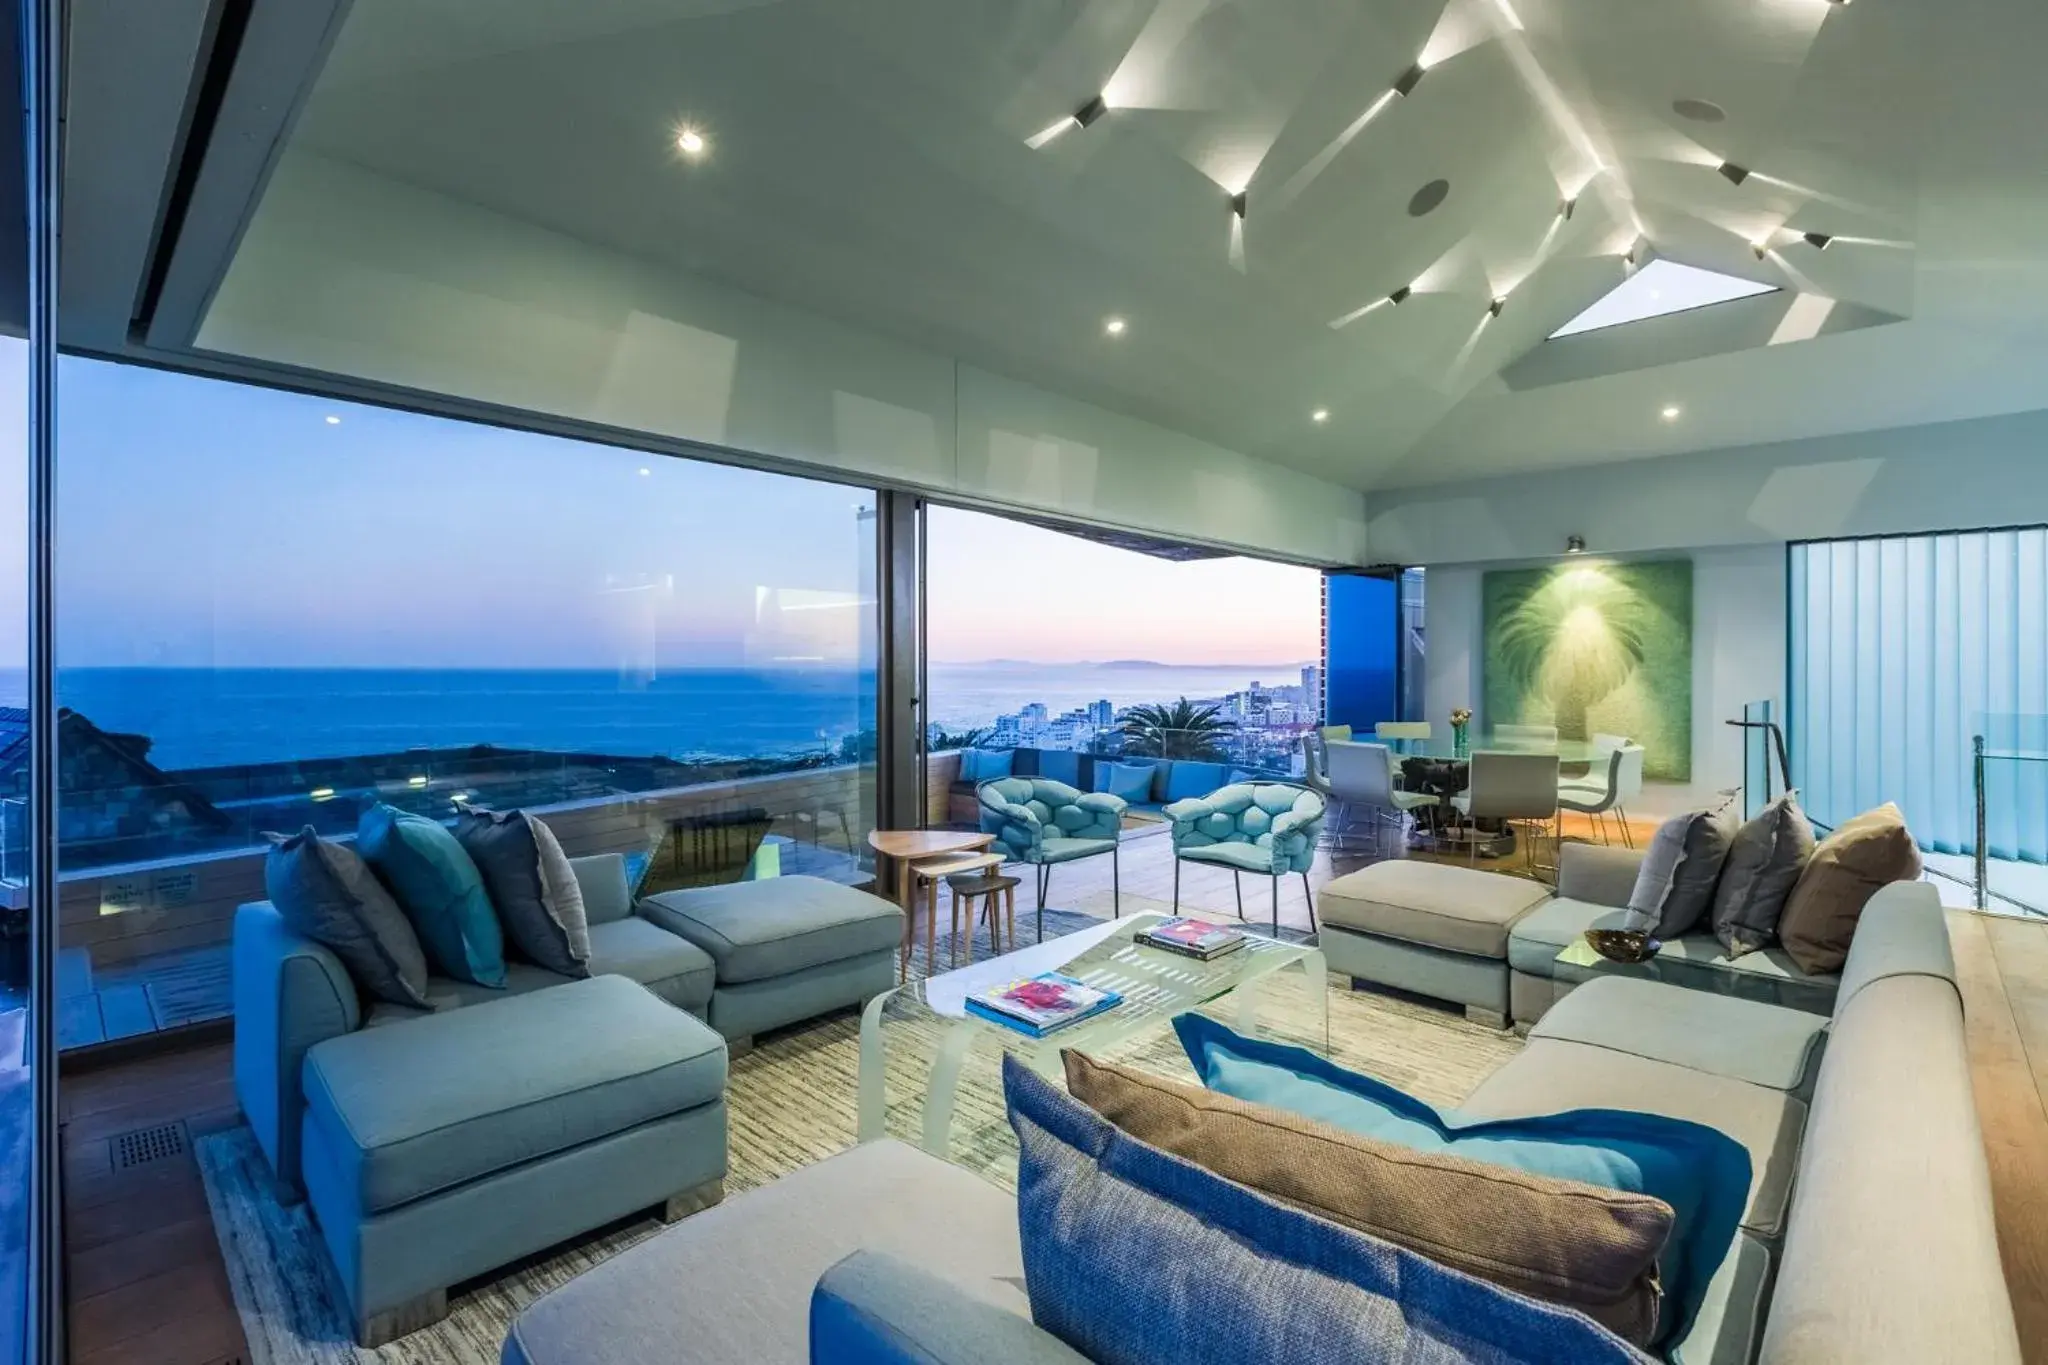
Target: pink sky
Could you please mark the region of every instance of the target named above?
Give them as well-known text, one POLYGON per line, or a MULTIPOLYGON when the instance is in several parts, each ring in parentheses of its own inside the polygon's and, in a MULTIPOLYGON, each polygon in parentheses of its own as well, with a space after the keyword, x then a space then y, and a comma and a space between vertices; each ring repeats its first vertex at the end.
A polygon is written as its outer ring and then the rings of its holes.
POLYGON ((973 662, 996 658, 1057 662, 1143 659, 1172 664, 1273 664, 1315 659, 1320 653, 1321 574, 1313 569, 1244 558, 1175 563, 971 511, 936 507, 930 511, 927 640, 934 662, 973 662))

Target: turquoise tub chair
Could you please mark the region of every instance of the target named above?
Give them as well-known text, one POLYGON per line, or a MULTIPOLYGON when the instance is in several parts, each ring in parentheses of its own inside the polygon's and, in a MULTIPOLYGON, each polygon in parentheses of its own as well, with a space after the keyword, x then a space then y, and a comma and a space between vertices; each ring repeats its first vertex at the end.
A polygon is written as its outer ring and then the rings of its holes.
POLYGON ((1273 927, 1278 932, 1278 885, 1282 876, 1293 872, 1302 875, 1312 931, 1316 925, 1308 877, 1328 807, 1324 795, 1306 786, 1289 783, 1248 782, 1225 786, 1204 797, 1176 801, 1163 809, 1170 822, 1174 857, 1174 910, 1178 912, 1180 863, 1185 860, 1231 869, 1240 919, 1245 919, 1240 874, 1251 872, 1271 879, 1273 927))
POLYGON ((997 848, 1008 860, 1030 865, 1035 869, 1039 939, 1043 940, 1043 913, 1053 865, 1105 854, 1112 858, 1113 913, 1120 916, 1120 868, 1118 850, 1126 801, 1105 792, 1085 793, 1062 782, 1036 777, 1014 777, 983 782, 977 787, 981 832, 996 835, 997 848))

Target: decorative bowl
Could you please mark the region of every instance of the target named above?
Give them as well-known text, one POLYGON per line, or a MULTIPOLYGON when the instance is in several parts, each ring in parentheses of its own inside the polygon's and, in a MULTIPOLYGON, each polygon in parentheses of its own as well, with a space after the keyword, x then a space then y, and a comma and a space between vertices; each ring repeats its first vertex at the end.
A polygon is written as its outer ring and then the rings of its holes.
POLYGON ((1610 929, 1588 929, 1585 936, 1590 946, 1604 958, 1618 963, 1633 964, 1644 962, 1655 956, 1661 947, 1661 942, 1646 932, 1610 929))

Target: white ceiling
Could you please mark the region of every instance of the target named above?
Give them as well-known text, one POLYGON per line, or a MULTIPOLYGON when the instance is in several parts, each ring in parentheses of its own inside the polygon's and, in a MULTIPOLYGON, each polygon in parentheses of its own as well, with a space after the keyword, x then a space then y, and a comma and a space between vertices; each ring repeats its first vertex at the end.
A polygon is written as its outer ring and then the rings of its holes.
POLYGON ((357 0, 294 133, 304 147, 637 257, 803 306, 1358 488, 1397 486, 2048 407, 2048 155, 2039 59, 2048 53, 2048 4, 2023 0, 1511 0, 1522 30, 1496 0, 543 0, 357 0), (1782 345, 1677 349, 1700 358, 1512 389, 1499 375, 1625 276, 1620 255, 1641 227, 1658 254, 1904 319, 1782 345), (1434 59, 1419 87, 1348 138, 1345 131, 1424 52, 1434 59), (1026 140, 1107 87, 1112 111, 1034 151, 1026 140), (681 122, 703 129, 710 154, 684 165, 671 142, 681 122), (1452 186, 1441 209, 1411 218, 1409 198, 1439 176, 1452 186), (1331 322, 1411 282, 1414 297, 1333 329, 1331 322), (1722 105, 1725 121, 1689 122, 1671 106, 1688 97, 1722 105), (1230 192, 1249 197, 1240 259, 1232 259, 1230 192), (1756 173, 1738 188, 1713 169, 1724 158, 1756 173), (1842 238, 1824 254, 1795 239, 1809 229, 1842 238), (1776 229, 1777 253, 1759 262, 1749 243, 1776 229), (1106 314, 1130 320, 1121 339, 1102 337, 1106 314))

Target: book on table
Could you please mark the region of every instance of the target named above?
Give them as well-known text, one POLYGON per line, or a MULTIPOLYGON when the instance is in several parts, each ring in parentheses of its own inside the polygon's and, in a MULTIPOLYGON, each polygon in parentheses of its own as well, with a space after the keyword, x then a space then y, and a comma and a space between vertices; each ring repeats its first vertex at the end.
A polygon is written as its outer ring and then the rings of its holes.
POLYGON ((1184 917, 1166 920, 1133 936, 1138 944, 1206 961, 1243 948, 1246 942, 1246 935, 1237 929, 1184 917))
POLYGON ((1034 1037, 1042 1037, 1113 1008, 1123 998, 1116 992, 1096 989, 1062 973, 1050 972, 971 994, 964 1003, 968 1012, 1034 1037))

